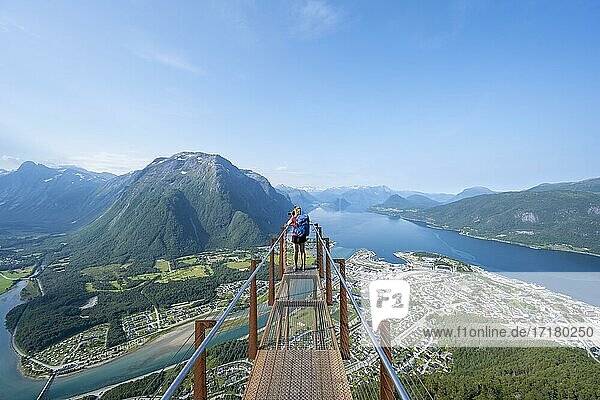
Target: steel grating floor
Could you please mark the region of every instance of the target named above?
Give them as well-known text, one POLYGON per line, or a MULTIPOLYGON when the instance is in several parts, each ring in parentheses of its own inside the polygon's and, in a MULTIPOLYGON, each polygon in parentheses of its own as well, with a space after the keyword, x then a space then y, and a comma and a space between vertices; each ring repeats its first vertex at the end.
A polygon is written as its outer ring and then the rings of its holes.
POLYGON ((259 350, 252 371, 244 399, 251 400, 300 400, 304 399, 311 400, 321 399, 326 400, 351 400, 352 398, 343 363, 338 350, 259 350))
POLYGON ((318 273, 315 269, 305 271, 287 272, 284 276, 267 324, 257 356, 254 362, 244 399, 251 400, 351 400, 352 397, 344 366, 337 344, 328 308, 325 301, 318 273))

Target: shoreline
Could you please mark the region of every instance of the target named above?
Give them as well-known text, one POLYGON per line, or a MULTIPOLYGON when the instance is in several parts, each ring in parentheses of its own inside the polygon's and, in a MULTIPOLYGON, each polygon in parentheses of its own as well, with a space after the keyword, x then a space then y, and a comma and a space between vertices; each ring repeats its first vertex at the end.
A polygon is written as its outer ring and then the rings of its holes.
POLYGON ((153 374, 168 371, 176 367, 180 363, 177 363, 166 367, 162 369, 158 369, 139 376, 122 381, 114 384, 108 385, 98 389, 75 395, 68 398, 68 400, 75 400, 84 398, 91 395, 94 396, 101 396, 112 389, 121 385, 137 381, 145 378, 153 374))
MULTIPOLYGON (((174 333, 175 330, 179 330, 184 331, 187 327, 195 321, 192 320, 190 321, 185 321, 179 324, 151 334, 149 339, 140 346, 126 352, 113 358, 105 360, 95 364, 84 367, 80 369, 62 374, 57 374, 55 379, 59 379, 72 377, 80 373, 94 369, 110 363, 127 356, 143 350, 146 346, 158 340, 166 338, 170 334, 174 333)), ((19 359, 18 369, 22 376, 28 379, 39 381, 47 380, 50 375, 41 375, 33 376, 23 371, 20 360, 19 359)), ((18 352, 17 354, 22 358, 22 356, 18 352)), ((181 344, 178 341, 177 344, 181 344)))
POLYGON ((444 227, 425 221, 413 218, 377 211, 370 211, 370 212, 381 215, 386 215, 384 216, 399 218, 409 222, 423 224, 429 228, 435 229, 455 232, 463 236, 476 239, 491 241, 520 246, 536 250, 547 250, 564 252, 573 253, 597 257, 600 257, 600 253, 596 253, 579 250, 564 248, 558 248, 551 245, 541 245, 529 244, 494 238, 473 235, 454 228, 444 227))

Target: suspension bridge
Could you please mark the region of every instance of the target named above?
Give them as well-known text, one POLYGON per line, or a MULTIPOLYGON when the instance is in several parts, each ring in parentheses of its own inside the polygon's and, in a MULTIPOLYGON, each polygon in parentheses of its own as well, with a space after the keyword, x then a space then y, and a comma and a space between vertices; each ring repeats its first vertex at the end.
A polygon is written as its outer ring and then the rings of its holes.
POLYGON ((145 382, 144 392, 135 399, 192 399, 196 400, 219 399, 271 400, 308 399, 340 400, 361 399, 432 399, 419 376, 395 369, 392 354, 389 322, 383 320, 376 335, 360 309, 360 303, 346 278, 346 259, 332 257, 330 239, 324 236, 322 227, 314 224, 307 248, 314 256, 314 262, 303 270, 296 270, 288 261, 289 243, 286 229, 282 227, 278 237, 273 237, 263 258, 251 260, 249 277, 241 286, 223 312, 212 319, 196 320, 194 330, 173 356, 171 362, 179 354, 184 354, 183 363, 168 362, 163 369, 145 382), (268 285, 261 284, 262 292, 259 296, 257 277, 262 270, 262 280, 266 276, 264 269, 268 269, 268 285), (231 340, 230 332, 242 329, 245 333, 231 340), (194 353, 185 356, 186 349, 194 353))

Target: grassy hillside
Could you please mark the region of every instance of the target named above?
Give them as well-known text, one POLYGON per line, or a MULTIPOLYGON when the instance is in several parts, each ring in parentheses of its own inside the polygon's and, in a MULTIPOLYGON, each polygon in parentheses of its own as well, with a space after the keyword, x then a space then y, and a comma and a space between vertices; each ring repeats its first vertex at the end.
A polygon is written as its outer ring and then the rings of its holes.
POLYGON ((564 190, 586 191, 598 193, 600 192, 600 178, 593 178, 585 180, 574 182, 548 183, 544 183, 534 187, 529 190, 534 191, 538 192, 541 191, 564 190))
POLYGON ((453 203, 419 211, 399 211, 394 213, 403 217, 422 221, 441 227, 458 230, 470 235, 531 245, 585 251, 600 254, 600 195, 595 193, 568 191, 554 191, 536 192, 526 191, 477 196, 453 203))

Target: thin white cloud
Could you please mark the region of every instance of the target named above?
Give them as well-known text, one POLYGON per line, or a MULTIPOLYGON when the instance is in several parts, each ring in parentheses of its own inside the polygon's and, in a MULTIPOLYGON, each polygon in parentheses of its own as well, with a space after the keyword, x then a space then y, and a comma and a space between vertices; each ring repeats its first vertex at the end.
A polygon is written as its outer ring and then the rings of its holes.
POLYGON ((0 31, 4 32, 19 31, 23 32, 27 32, 27 29, 21 24, 12 19, 7 16, 3 15, 4 16, 0 16, 0 31))
POLYGON ((152 161, 153 158, 147 157, 140 157, 140 155, 102 152, 90 153, 67 157, 60 162, 64 165, 75 165, 94 172, 109 172, 117 174, 122 174, 143 168, 152 161))
POLYGON ((324 1, 318 0, 309 0, 302 3, 296 10, 295 14, 296 22, 293 33, 298 36, 305 39, 311 39, 319 37, 334 30, 341 20, 341 11, 324 1))
POLYGON ((24 160, 18 157, 9 155, 3 155, 1 156, 0 157, 0 169, 8 170, 12 170, 17 169, 24 160))
POLYGON ((145 60, 156 62, 169 67, 198 75, 204 75, 206 74, 204 70, 190 61, 181 53, 173 51, 153 48, 153 49, 145 48, 147 49, 140 49, 133 52, 136 56, 145 60))
POLYGON ((41 39, 40 35, 35 33, 20 22, 18 19, 8 15, 0 15, 0 34, 12 34, 25 35, 31 38, 39 40, 41 39))

